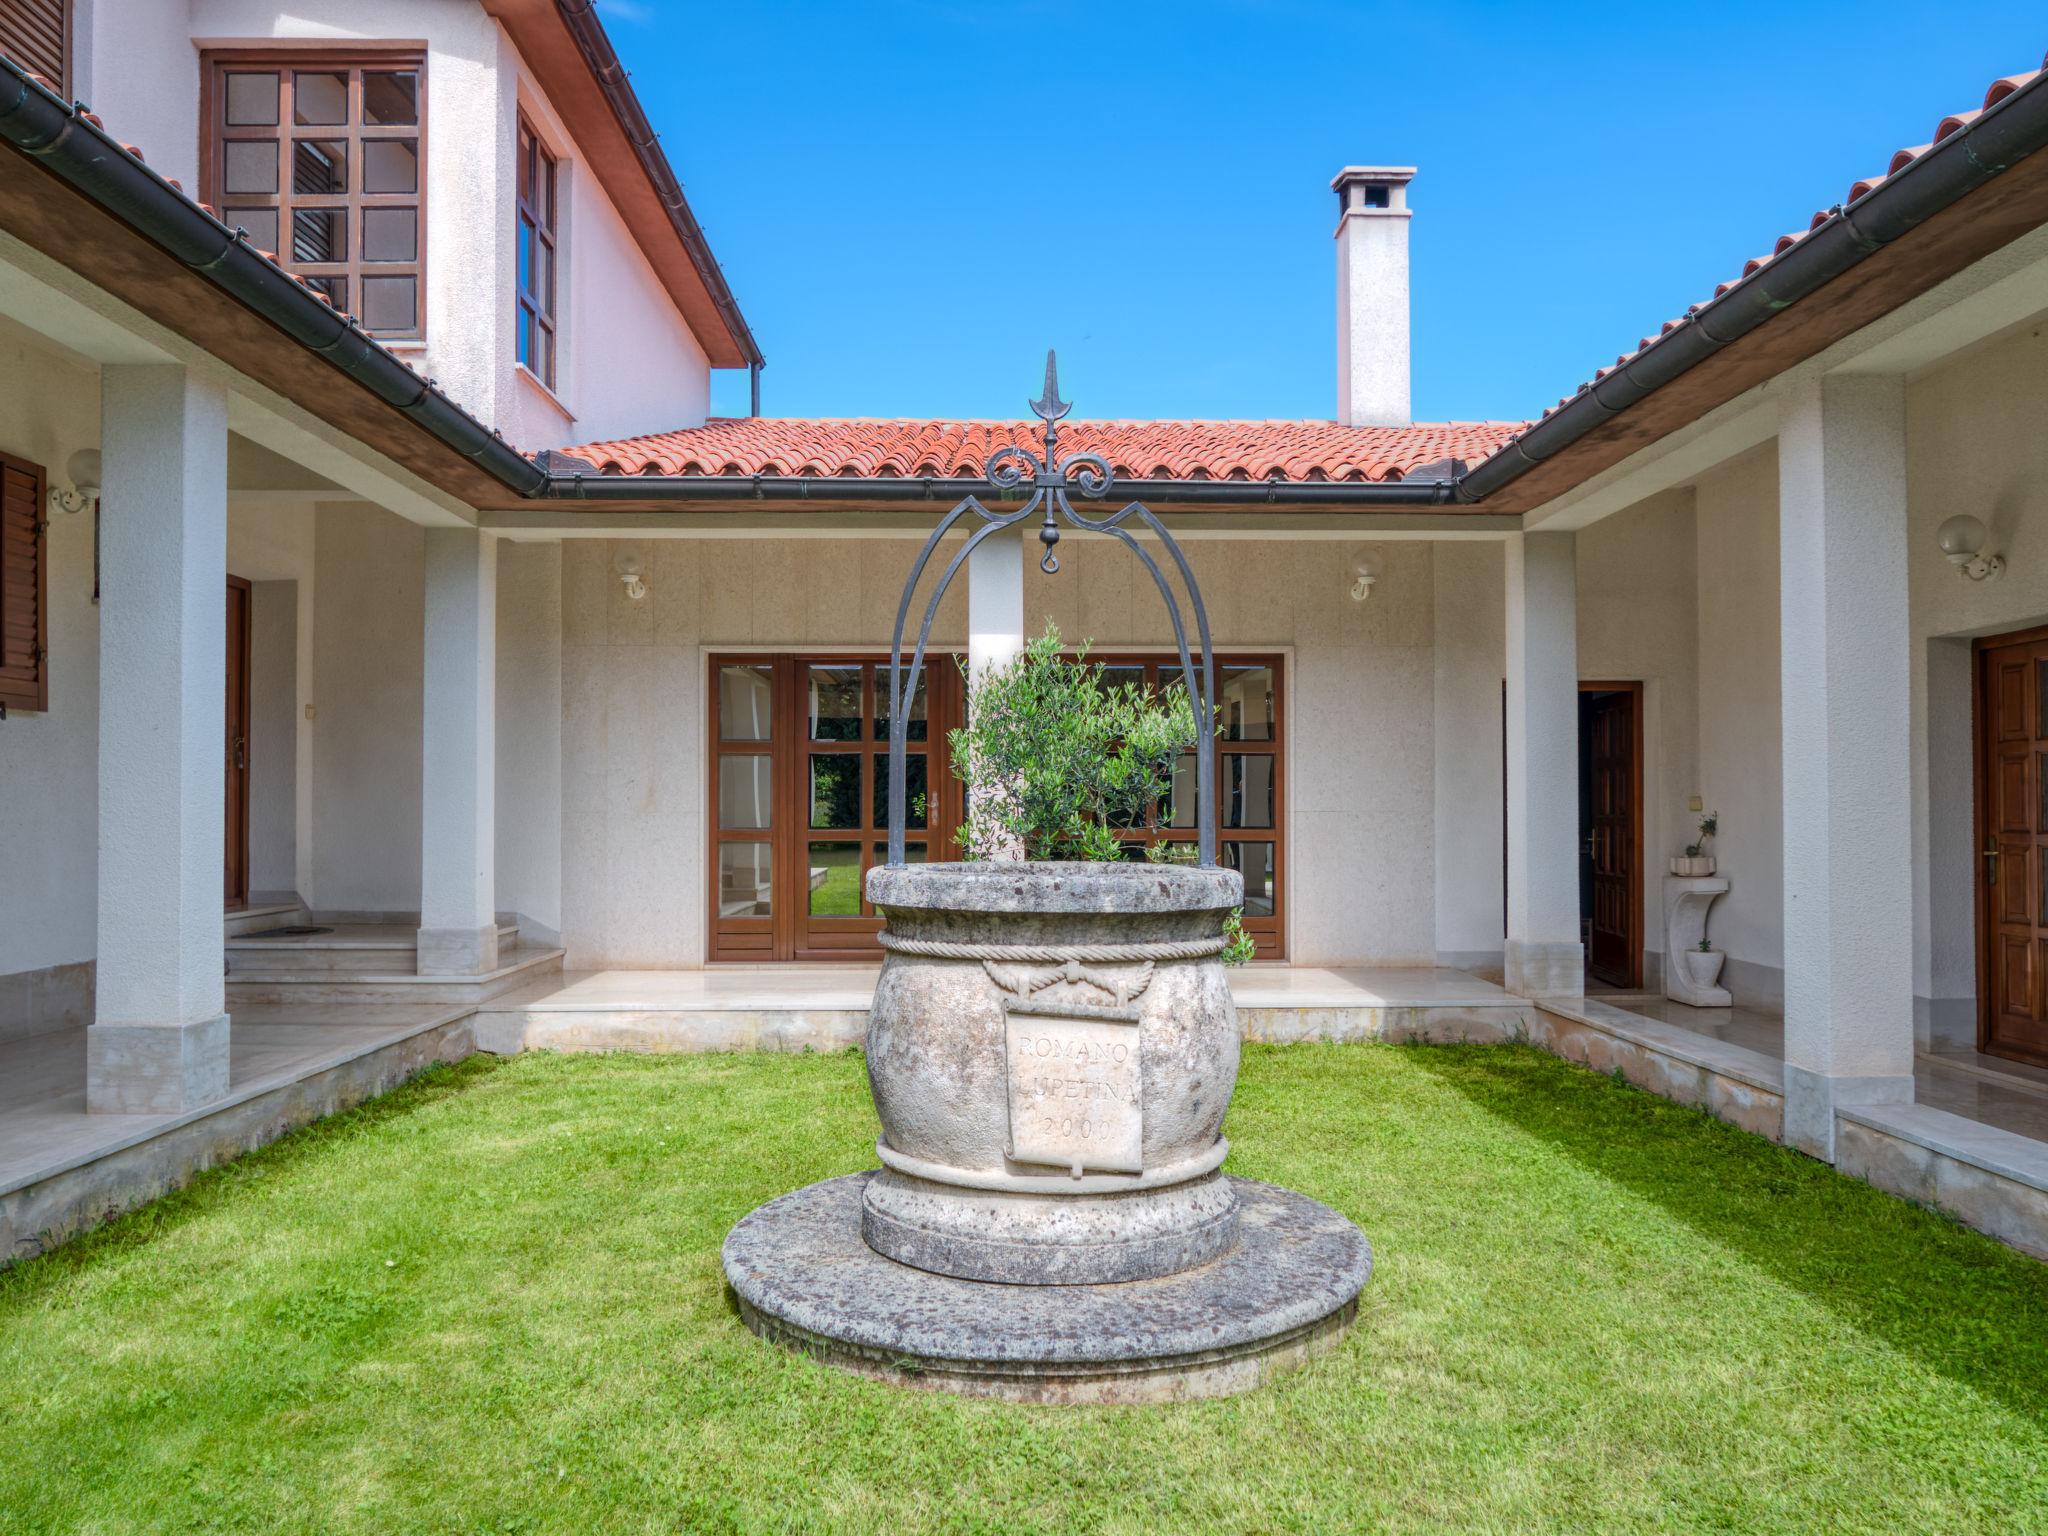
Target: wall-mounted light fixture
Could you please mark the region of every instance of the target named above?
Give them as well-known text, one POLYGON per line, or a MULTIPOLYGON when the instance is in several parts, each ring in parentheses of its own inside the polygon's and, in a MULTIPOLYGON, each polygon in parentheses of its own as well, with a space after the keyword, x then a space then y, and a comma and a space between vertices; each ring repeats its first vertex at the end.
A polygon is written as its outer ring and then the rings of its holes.
POLYGON ((1371 562, 1363 559, 1355 563, 1354 570, 1355 579, 1350 589, 1349 595, 1353 601, 1362 603, 1370 597, 1378 578, 1371 562))
POLYGON ((642 563, 638 557, 628 555, 619 562, 619 577, 630 600, 639 601, 645 597, 648 589, 644 580, 642 563))
POLYGON ((67 462, 67 473, 71 483, 69 487, 52 486, 48 493, 51 510, 71 514, 80 513, 98 500, 101 490, 101 455, 95 450, 81 450, 72 454, 67 462))
POLYGON ((1937 541, 1945 557, 1967 580, 1980 581, 1996 577, 2006 568, 2003 557, 1996 554, 1986 555, 1981 553, 1989 533, 1984 522, 1971 514, 1959 514, 1946 520, 1937 531, 1937 541))

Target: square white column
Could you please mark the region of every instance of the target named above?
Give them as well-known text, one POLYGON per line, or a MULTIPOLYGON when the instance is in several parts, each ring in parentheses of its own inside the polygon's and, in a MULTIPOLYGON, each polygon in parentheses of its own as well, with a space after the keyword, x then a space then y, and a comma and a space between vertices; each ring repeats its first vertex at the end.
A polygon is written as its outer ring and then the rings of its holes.
POLYGON ((1785 1135, 1790 1144, 1832 1161, 1837 1105, 1911 1102, 1913 1086, 1910 690, 1904 389, 1898 377, 1829 379, 1807 387, 1792 403, 1779 440, 1785 984, 1785 1135))
POLYGON ((1507 932, 1503 982, 1508 992, 1524 997, 1577 996, 1585 989, 1580 925, 1575 536, 1567 531, 1509 535, 1506 547, 1507 932))
MULTIPOLYGON (((968 558, 969 703, 972 707, 971 689, 988 668, 1008 666, 1021 652, 1024 644, 1024 529, 1020 526, 991 534, 973 549, 968 558)), ((1019 861, 1025 856, 1021 842, 1005 840, 991 850, 991 857, 1019 861)), ((983 794, 996 793, 994 785, 982 789, 983 794)))
POLYGON ((229 1088, 229 1021, 224 1009, 224 919, 227 417, 225 392, 178 366, 109 366, 102 371, 103 518, 101 522, 96 1007, 87 1036, 87 1105, 92 1112, 171 1114, 223 1098, 229 1088))
POLYGON ((978 678, 987 667, 1006 665, 1020 653, 1024 640, 1024 538, 1022 526, 990 534, 969 554, 967 567, 968 591, 969 660, 971 678, 978 678))
POLYGON ((425 534, 425 589, 422 788, 422 905, 416 962, 419 974, 473 975, 493 971, 499 963, 495 903, 496 538, 469 528, 429 528, 425 534))

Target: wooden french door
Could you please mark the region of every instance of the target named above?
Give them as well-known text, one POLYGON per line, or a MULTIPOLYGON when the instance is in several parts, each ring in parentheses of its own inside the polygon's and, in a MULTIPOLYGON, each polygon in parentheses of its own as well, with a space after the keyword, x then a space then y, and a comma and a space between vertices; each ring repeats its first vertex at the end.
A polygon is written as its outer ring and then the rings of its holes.
MULTIPOLYGON (((732 654, 710 658, 708 685, 709 786, 708 958, 715 961, 842 960, 875 958, 880 919, 863 898, 866 871, 887 858, 888 660, 860 654, 798 655, 732 654)), ((955 857, 954 830, 964 818, 962 787, 950 771, 947 732, 960 723, 964 691, 952 657, 929 658, 908 720, 906 854, 912 863, 955 857)))
POLYGON ((247 905, 249 894, 249 782, 250 682, 253 590, 249 580, 229 575, 226 584, 225 833, 224 866, 224 906, 233 909, 247 905))
POLYGON ((1976 825, 1977 839, 1979 1048, 1988 1053, 2048 1066, 2048 906, 2048 749, 2048 628, 1976 641, 1976 825))
POLYGON ((1586 964, 1590 975, 1612 986, 1631 988, 1641 985, 1643 895, 1641 841, 1641 683, 1581 683, 1581 694, 1586 697, 1588 749, 1587 819, 1583 832, 1591 888, 1586 964))

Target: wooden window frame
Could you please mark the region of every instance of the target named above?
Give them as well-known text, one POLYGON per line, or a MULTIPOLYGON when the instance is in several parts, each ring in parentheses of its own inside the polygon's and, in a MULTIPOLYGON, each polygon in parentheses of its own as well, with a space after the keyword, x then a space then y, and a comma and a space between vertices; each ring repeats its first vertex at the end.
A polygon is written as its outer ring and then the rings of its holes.
POLYGON ((276 208, 280 265, 306 279, 341 278, 349 284, 341 310, 362 318, 364 277, 412 277, 415 282, 415 324, 408 328, 364 329, 382 341, 424 342, 428 284, 429 83, 425 51, 413 45, 370 46, 352 45, 208 50, 203 56, 201 119, 202 164, 201 197, 231 226, 237 222, 230 208, 276 208), (292 189, 291 139, 314 136, 346 139, 349 145, 348 191, 340 194, 296 194, 292 189), (294 125, 290 116, 293 72, 348 72, 347 122, 333 126, 294 125), (412 139, 416 146, 416 184, 413 193, 369 193, 362 190, 362 144, 379 139, 412 139), (416 78, 415 122, 409 125, 369 126, 362 121, 362 73, 412 72, 416 78), (226 124, 226 77, 231 73, 273 71, 279 75, 278 121, 274 125, 231 127, 226 124), (348 258, 339 262, 305 262, 292 259, 292 214, 321 208, 345 210, 348 258), (224 192, 227 143, 264 140, 279 143, 278 187, 270 196, 224 192), (411 208, 415 213, 416 250, 411 261, 368 261, 363 257, 365 212, 386 208, 411 208))
POLYGON ((516 203, 515 232, 515 356, 519 363, 552 394, 558 391, 560 344, 559 301, 561 245, 560 225, 561 159, 523 111, 518 117, 518 144, 515 160, 516 203), (529 289, 527 279, 533 264, 521 264, 516 255, 524 246, 530 226, 535 240, 547 252, 544 291, 529 289), (536 358, 528 336, 545 337, 546 347, 536 358), (534 197, 535 185, 544 173, 547 191, 544 200, 534 197))
MULTIPOLYGON (((34 9, 49 13, 54 12, 58 51, 54 73, 54 82, 58 93, 68 100, 71 94, 71 71, 74 57, 75 7, 71 0, 57 0, 56 4, 32 5, 29 0, 17 0, 11 8, 18 11, 34 9)), ((50 61, 46 58, 29 59, 11 51, 7 56, 25 69, 48 76, 50 61)))
MULTIPOLYGON (((1225 842, 1268 844, 1272 849, 1274 896, 1271 915, 1244 914, 1241 925, 1255 943, 1257 960, 1285 960, 1286 951, 1288 859, 1287 816, 1287 741, 1286 658, 1282 654, 1218 650, 1215 660, 1218 691, 1225 668, 1269 668, 1273 691, 1274 731, 1270 741, 1216 739, 1212 744, 1211 787, 1217 801, 1218 858, 1221 863, 1225 842), (1269 756, 1272 760, 1273 825, 1269 828, 1236 828, 1225 825, 1227 785, 1223 773, 1224 755, 1269 756)), ((1092 651, 1089 660, 1107 667, 1144 667, 1146 686, 1154 688, 1180 680, 1181 670, 1177 653, 1092 651)), ((1141 846, 1162 839, 1194 845, 1197 826, 1163 827, 1155 821, 1144 827, 1116 830, 1121 843, 1141 846)))
MULTIPOLYGON (((814 842, 851 842, 860 846, 860 879, 878 861, 875 850, 888 836, 875 817, 877 774, 887 772, 888 740, 876 737, 877 701, 887 693, 888 654, 869 650, 714 652, 706 661, 706 955, 708 962, 863 961, 878 959, 881 921, 863 895, 858 916, 812 915, 809 910, 809 845, 814 842), (806 729, 805 670, 814 666, 862 666, 862 737, 851 741, 813 740, 806 729), (859 795, 862 822, 858 828, 814 829, 809 824, 809 758, 812 754, 859 755, 865 759, 859 795), (719 825, 720 764, 725 757, 765 754, 771 758, 770 827, 722 830, 719 825), (725 917, 720 912, 720 846, 725 843, 756 843, 770 846, 771 916, 725 917), (766 740, 723 740, 719 688, 722 667, 768 668, 771 680, 770 733, 766 740)), ((964 817, 964 787, 951 772, 947 733, 964 718, 964 689, 948 655, 927 658, 927 740, 910 744, 910 752, 926 757, 927 811, 924 828, 908 829, 909 844, 925 846, 932 862, 958 857, 953 834, 964 817)))
MULTIPOLYGON (((26 677, 0 669, 0 708, 44 712, 49 708, 48 604, 49 581, 48 484, 43 466, 0 452, 0 468, 26 476, 32 481, 28 554, 33 563, 34 630, 32 644, 33 675, 26 677)), ((5 519, 0 517, 0 634, 9 622, 5 593, 11 562, 21 556, 20 538, 10 537, 5 519)), ((4 662, 5 648, 0 645, 0 662, 4 662)))
MULTIPOLYGON (((873 739, 877 678, 886 680, 887 654, 864 650, 712 652, 706 661, 706 956, 708 962, 861 961, 877 959, 880 921, 863 899, 860 917, 813 917, 807 908, 810 842, 859 842, 863 880, 887 831, 872 823, 876 776, 886 771, 887 741, 873 739), (864 665, 862 711, 869 732, 858 742, 813 741, 806 732, 805 667, 864 665), (861 787, 862 825, 858 829, 814 830, 808 825, 809 758, 812 753, 860 753, 868 760, 861 787), (776 896, 771 917, 723 917, 720 912, 720 845, 725 842, 764 843, 771 847, 770 879, 776 896), (718 826, 720 763, 725 756, 765 754, 771 758, 770 828, 723 831, 718 826), (723 741, 721 733, 719 670, 729 665, 769 668, 772 690, 768 739, 723 741)), ((1268 668, 1273 681, 1274 735, 1266 741, 1216 741, 1211 789, 1218 799, 1219 844, 1238 841, 1272 847, 1275 910, 1243 919, 1261 960, 1285 960, 1288 890, 1286 660, 1282 653, 1218 651, 1217 668, 1268 668), (1224 827, 1224 755, 1238 753, 1272 759, 1273 827, 1224 827)), ((957 671, 943 656, 929 660, 928 741, 910 748, 927 756, 927 828, 909 834, 913 847, 922 837, 933 861, 959 857, 954 833, 965 817, 965 788, 951 770, 946 732, 964 722, 965 692, 957 671)), ((1178 658, 1157 652, 1102 652, 1090 657, 1108 667, 1143 667, 1148 685, 1178 675, 1178 658)), ((1167 837, 1193 843, 1195 827, 1119 829, 1119 840, 1137 846, 1167 837)))

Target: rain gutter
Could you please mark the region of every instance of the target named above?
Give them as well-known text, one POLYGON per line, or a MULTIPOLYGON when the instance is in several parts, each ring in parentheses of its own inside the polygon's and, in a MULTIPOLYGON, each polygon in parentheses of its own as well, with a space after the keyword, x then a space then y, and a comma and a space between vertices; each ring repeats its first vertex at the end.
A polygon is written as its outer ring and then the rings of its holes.
MULTIPOLYGON (((1003 496, 983 477, 795 476, 708 474, 670 476, 603 474, 592 468, 567 473, 553 467, 540 499, 599 503, 648 500, 684 502, 926 502, 950 506, 971 495, 988 504, 1026 499, 1028 487, 1003 496)), ((1134 499, 1154 505, 1385 507, 1443 506, 1455 503, 1454 482, 1447 478, 1387 482, 1157 479, 1118 477, 1101 505, 1109 509, 1134 499)), ((565 455, 549 455, 551 466, 581 462, 565 455)))
POLYGON ((0 138, 165 250, 169 255, 277 327, 298 344, 328 361, 474 465, 525 498, 540 494, 548 478, 541 469, 365 333, 353 318, 338 312, 248 243, 245 232, 227 225, 156 172, 70 104, 5 59, 0 59, 0 138))

